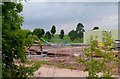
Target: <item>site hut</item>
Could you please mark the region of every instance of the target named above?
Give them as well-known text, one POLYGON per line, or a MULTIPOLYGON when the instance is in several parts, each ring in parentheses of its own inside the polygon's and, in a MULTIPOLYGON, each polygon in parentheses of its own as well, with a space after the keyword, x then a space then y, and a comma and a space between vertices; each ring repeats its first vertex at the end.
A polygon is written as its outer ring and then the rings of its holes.
POLYGON ((101 43, 102 42, 103 34, 104 32, 108 32, 112 37, 117 44, 118 44, 118 42, 116 42, 120 40, 120 36, 118 36, 118 31, 119 33, 120 29, 118 30, 92 30, 84 32, 84 44, 89 44, 89 43, 91 36, 96 37, 97 37, 98 42, 101 43))

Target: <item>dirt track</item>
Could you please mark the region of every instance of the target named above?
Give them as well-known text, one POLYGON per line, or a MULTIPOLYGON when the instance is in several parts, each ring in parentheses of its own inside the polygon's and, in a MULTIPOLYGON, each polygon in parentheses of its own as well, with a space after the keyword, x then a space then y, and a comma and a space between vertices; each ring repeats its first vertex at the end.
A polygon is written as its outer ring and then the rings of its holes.
POLYGON ((76 70, 73 70, 60 68, 51 66, 44 65, 38 69, 35 73, 35 76, 38 77, 86 77, 87 76, 87 72, 85 72, 78 70, 80 71, 76 70))
MULTIPOLYGON (((78 70, 73 70, 61 68, 56 67, 52 66, 44 65, 41 67, 36 71, 34 76, 37 77, 84 77, 84 78, 88 76, 88 72, 86 72, 78 70)), ((112 77, 118 77, 118 75, 112 75, 112 77)), ((100 76, 103 74, 101 73, 97 74, 100 76)))

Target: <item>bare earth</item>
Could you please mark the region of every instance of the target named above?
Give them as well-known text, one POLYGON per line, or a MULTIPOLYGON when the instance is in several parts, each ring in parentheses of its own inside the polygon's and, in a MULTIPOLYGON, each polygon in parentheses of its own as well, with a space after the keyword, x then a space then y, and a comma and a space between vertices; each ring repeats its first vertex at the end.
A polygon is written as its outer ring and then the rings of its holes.
POLYGON ((41 67, 35 72, 35 76, 38 77, 86 77, 87 76, 87 72, 85 72, 78 70, 73 70, 61 68, 51 66, 45 65, 44 65, 41 67))
MULTIPOLYGON (((53 64, 58 64, 56 63, 60 64, 63 63, 68 65, 72 65, 76 67, 78 67, 74 70, 73 70, 62 68, 57 67, 53 66, 43 65, 36 71, 34 76, 37 77, 86 77, 88 76, 88 72, 84 72, 83 70, 84 70, 82 66, 81 65, 76 63, 76 61, 70 56, 73 54, 81 54, 81 57, 82 55, 82 51, 83 47, 77 46, 73 47, 75 46, 63 46, 61 47, 57 46, 59 47, 49 46, 43 46, 43 50, 48 52, 49 53, 66 53, 71 55, 67 57, 58 57, 60 56, 56 57, 52 57, 40 58, 34 58, 34 56, 31 60, 33 61, 38 60, 45 60, 51 62, 53 64)), ((113 75, 113 77, 118 77, 118 75, 113 75)), ((102 73, 98 73, 99 76, 103 74, 102 73)))
MULTIPOLYGON (((41 67, 34 73, 35 75, 33 76, 38 77, 84 77, 84 78, 88 76, 88 72, 86 72, 79 70, 73 70, 61 68, 55 67, 54 66, 42 65, 42 67, 41 67)), ((117 75, 112 75, 112 77, 120 77, 117 75)), ((103 74, 101 73, 97 74, 100 76, 103 74)))

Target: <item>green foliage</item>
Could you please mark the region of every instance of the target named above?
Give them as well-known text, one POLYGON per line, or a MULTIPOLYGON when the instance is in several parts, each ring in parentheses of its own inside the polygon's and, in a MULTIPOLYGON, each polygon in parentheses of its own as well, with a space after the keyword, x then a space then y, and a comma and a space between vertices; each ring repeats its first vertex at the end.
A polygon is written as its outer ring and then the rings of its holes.
POLYGON ((45 34, 45 36, 48 42, 51 38, 51 34, 48 30, 45 34))
MULTIPOLYGON (((60 39, 59 37, 60 36, 56 34, 55 36, 54 34, 54 38, 53 36, 49 41, 53 43, 59 44, 62 43, 66 43, 67 45, 67 43, 71 44, 75 43, 73 44, 78 44, 82 43, 82 40, 84 39, 77 38, 73 41, 70 39, 68 35, 64 35, 64 39, 60 39)), ((45 38, 44 38, 45 40, 47 39, 45 38)))
POLYGON ((77 32, 73 30, 69 32, 68 35, 73 42, 75 40, 77 36, 76 36, 77 34, 75 33, 77 32))
POLYGON ((100 28, 98 27, 94 27, 93 30, 98 30, 100 28))
POLYGON ((117 64, 117 60, 118 61, 117 57, 115 57, 114 50, 110 48, 113 48, 114 46, 114 42, 110 34, 109 36, 107 32, 106 32, 102 35, 104 35, 103 38, 103 42, 101 42, 105 45, 104 46, 103 48, 99 47, 98 46, 97 36, 96 38, 91 37, 89 45, 90 43, 90 46, 89 47, 84 49, 85 56, 84 58, 80 58, 79 57, 78 62, 83 64, 85 68, 86 72, 87 70, 89 74, 88 78, 90 78, 97 77, 95 78, 102 77, 111 77, 113 74, 113 67, 114 69, 117 64), (95 58, 94 56, 99 56, 99 58, 95 58), (98 73, 102 73, 101 77, 99 74, 98 76, 98 73))
POLYGON ((53 25, 50 31, 52 34, 53 36, 56 32, 56 27, 53 25))
POLYGON ((33 32, 33 34, 38 36, 38 38, 42 37, 43 36, 45 32, 44 29, 36 28, 35 28, 33 32))
POLYGON ((63 28, 60 32, 59 38, 62 39, 64 38, 64 32, 63 28))
POLYGON ((19 14, 22 10, 23 7, 21 3, 8 2, 4 2, 6 3, 3 3, 2 8, 3 15, 2 16, 2 47, 3 45, 2 54, 2 58, 3 62, 2 67, 2 74, 3 78, 15 78, 13 79, 24 78, 22 77, 26 78, 30 75, 28 70, 27 69, 24 65, 23 63, 26 61, 26 56, 24 52, 25 51, 25 47, 24 46, 29 43, 26 43, 25 40, 29 41, 30 42, 31 42, 31 40, 29 36, 30 35, 29 32, 31 31, 22 30, 21 28, 23 20, 23 16, 22 18, 19 14), (15 61, 18 61, 19 63, 19 65, 16 65, 15 61))
MULTIPOLYGON (((73 41, 78 38, 80 38, 80 42, 83 38, 83 32, 85 32, 84 27, 82 23, 78 23, 77 28, 76 26, 76 30, 71 30, 68 34, 68 35, 72 41, 73 41)), ((82 42, 83 42, 83 41, 82 40, 82 42)))
POLYGON ((82 38, 83 38, 83 32, 85 32, 84 27, 82 23, 78 23, 77 27, 76 28, 77 37, 82 38))
POLYGON ((106 46, 105 49, 111 51, 112 51, 112 48, 114 48, 114 43, 115 43, 111 35, 110 36, 108 32, 103 32, 104 37, 103 38, 102 40, 104 45, 106 46))
POLYGON ((25 46, 31 46, 34 42, 35 38, 33 37, 36 35, 32 35, 32 32, 28 30, 19 30, 19 33, 23 36, 25 37, 23 37, 24 41, 23 41, 25 46))
POLYGON ((26 39, 29 35, 33 35, 33 34, 30 30, 23 30, 26 36, 26 39))
POLYGON ((29 35, 25 40, 25 45, 27 46, 31 46, 34 42, 34 37, 31 35, 29 35))
POLYGON ((26 34, 26 38, 24 40, 25 46, 29 47, 30 46, 34 43, 35 40, 39 41, 39 39, 36 35, 32 35, 31 32, 29 32, 26 34))

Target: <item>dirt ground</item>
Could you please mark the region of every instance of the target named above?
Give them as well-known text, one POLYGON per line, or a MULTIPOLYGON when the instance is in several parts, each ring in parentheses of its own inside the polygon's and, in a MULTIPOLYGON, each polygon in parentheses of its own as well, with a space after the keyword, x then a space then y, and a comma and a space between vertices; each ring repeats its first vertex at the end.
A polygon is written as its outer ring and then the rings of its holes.
POLYGON ((62 54, 67 54, 72 55, 77 53, 77 54, 82 52, 83 48, 83 46, 42 46, 43 50, 43 51, 47 51, 49 53, 61 54, 64 53, 62 54))
MULTIPOLYGON (((32 61, 37 60, 43 60, 48 61, 52 64, 46 65, 44 65, 38 69, 35 73, 35 76, 38 77, 84 77, 88 76, 88 73, 83 71, 84 69, 85 68, 81 66, 80 63, 77 63, 74 58, 73 55, 74 54, 81 54, 81 56, 83 56, 82 52, 83 48, 82 46, 43 46, 43 51, 47 51, 49 53, 63 53, 70 54, 70 56, 67 56, 59 57, 59 54, 57 57, 53 57, 37 58, 33 58, 31 59, 32 61), (66 66, 71 66, 75 67, 72 69, 71 67, 71 69, 60 67, 59 68, 59 64, 61 66, 62 64, 66 64, 66 66)), ((118 70, 115 70, 115 74, 116 72, 118 70)))
MULTIPOLYGON (((84 78, 88 76, 88 72, 80 71, 82 70, 73 70, 62 68, 57 67, 53 66, 44 65, 38 69, 34 74, 36 74, 33 76, 38 77, 84 77, 84 78)), ((114 75, 111 77, 117 77, 118 79, 118 75, 114 75)), ((98 73, 98 76, 101 76, 102 74, 103 73, 98 73)))
POLYGON ((86 77, 88 73, 86 72, 85 72, 78 70, 73 70, 61 68, 59 68, 57 67, 44 65, 38 69, 39 70, 35 72, 35 76, 38 77, 86 77))

